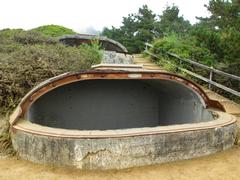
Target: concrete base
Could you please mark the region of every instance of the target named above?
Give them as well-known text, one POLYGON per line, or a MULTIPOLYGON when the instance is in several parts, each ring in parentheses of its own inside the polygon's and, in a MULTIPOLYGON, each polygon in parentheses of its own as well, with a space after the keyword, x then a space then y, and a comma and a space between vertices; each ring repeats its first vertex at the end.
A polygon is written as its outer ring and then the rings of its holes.
POLYGON ((61 166, 73 166, 82 169, 118 169, 156 164, 160 163, 192 158, 207 155, 230 148, 234 143, 236 136, 236 119, 232 116, 218 111, 219 119, 209 122, 194 124, 177 125, 148 128, 127 129, 123 130, 95 131, 75 131, 46 127, 24 122, 20 122, 12 127, 12 139, 14 148, 22 158, 28 160, 39 163, 46 163, 61 166))

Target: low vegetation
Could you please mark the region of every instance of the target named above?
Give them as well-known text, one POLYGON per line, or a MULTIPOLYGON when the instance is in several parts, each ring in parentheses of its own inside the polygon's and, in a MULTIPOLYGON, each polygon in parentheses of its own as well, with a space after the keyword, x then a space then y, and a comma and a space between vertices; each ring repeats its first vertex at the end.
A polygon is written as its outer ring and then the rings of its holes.
POLYGON ((51 37, 59 37, 64 35, 68 35, 77 34, 77 33, 73 31, 73 30, 62 26, 56 25, 44 25, 46 26, 41 26, 31 30, 37 32, 38 32, 46 36, 51 37))
POLYGON ((4 117, 2 117, 0 116, 1 121, 0 122, 0 155, 14 155, 15 153, 15 152, 12 145, 11 136, 9 132, 9 124, 7 120, 8 116, 4 117))
POLYGON ((39 83, 51 77, 67 72, 74 72, 90 68, 92 64, 96 64, 100 62, 101 54, 96 44, 92 45, 82 45, 78 47, 67 47, 58 42, 58 40, 50 36, 47 36, 39 32, 30 30, 31 31, 24 31, 20 29, 12 30, 6 29, 0 31, 0 103, 0 114, 4 115, 8 112, 13 110, 19 102, 20 99, 32 88, 39 83))

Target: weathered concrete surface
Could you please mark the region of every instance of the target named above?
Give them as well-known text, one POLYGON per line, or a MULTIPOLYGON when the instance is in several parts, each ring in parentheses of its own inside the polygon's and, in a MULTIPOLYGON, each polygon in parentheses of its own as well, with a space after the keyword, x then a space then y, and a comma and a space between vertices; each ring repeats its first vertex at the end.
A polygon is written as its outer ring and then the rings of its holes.
POLYGON ((127 54, 119 53, 112 51, 103 51, 103 56, 101 62, 101 63, 108 64, 133 64, 133 59, 132 55, 127 54))
POLYGON ((109 51, 115 51, 121 53, 126 53, 128 52, 126 48, 123 45, 116 41, 112 39, 110 39, 104 36, 100 36, 88 34, 77 34, 73 35, 66 35, 59 38, 59 41, 68 46, 78 46, 82 44, 88 44, 93 42, 91 41, 99 41, 99 43, 102 49, 109 51))
POLYGON ((230 148, 234 143, 236 136, 236 123, 222 127, 191 131, 186 131, 171 133, 158 134, 138 136, 115 138, 90 139, 82 138, 66 138, 36 135, 31 133, 27 133, 20 130, 15 130, 12 135, 13 144, 19 155, 24 159, 39 163, 54 164, 60 166, 73 166, 82 169, 118 169, 155 164, 184 159, 188 159, 205 155, 207 155, 230 148))

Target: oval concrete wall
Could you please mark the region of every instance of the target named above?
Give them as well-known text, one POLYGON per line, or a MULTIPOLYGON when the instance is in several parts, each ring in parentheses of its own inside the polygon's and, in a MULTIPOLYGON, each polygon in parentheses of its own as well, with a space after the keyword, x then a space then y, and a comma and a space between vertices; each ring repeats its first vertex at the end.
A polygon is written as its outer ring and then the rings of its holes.
POLYGON ((34 162, 52 164, 60 166, 73 166, 77 168, 90 170, 95 169, 118 169, 155 164, 172 161, 192 158, 210 154, 230 148, 234 143, 236 136, 236 119, 232 116, 225 113, 215 112, 219 119, 208 122, 194 124, 156 127, 154 128, 141 128, 125 130, 89 131, 70 130, 46 127, 30 123, 29 121, 21 121, 14 125, 12 131, 12 139, 14 148, 23 159, 29 160, 34 162))
POLYGON ((71 129, 88 130, 96 130, 119 129, 145 127, 151 127, 163 125, 167 125, 193 123, 203 122, 212 120, 212 115, 204 106, 204 102, 199 95, 191 89, 185 86, 170 80, 87 80, 73 83, 57 88, 45 94, 32 104, 28 112, 27 119, 34 123, 52 127, 71 129))

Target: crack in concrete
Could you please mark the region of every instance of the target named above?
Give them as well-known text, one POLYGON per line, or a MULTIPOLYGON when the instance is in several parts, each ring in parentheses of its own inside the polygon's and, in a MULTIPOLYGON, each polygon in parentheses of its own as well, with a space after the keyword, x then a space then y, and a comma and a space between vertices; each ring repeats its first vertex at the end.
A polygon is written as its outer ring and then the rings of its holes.
POLYGON ((98 155, 99 153, 103 153, 107 152, 107 153, 111 154, 113 153, 109 150, 105 148, 104 149, 96 150, 98 151, 87 152, 86 155, 81 159, 83 160, 89 158, 87 157, 91 158, 90 157, 98 155))

